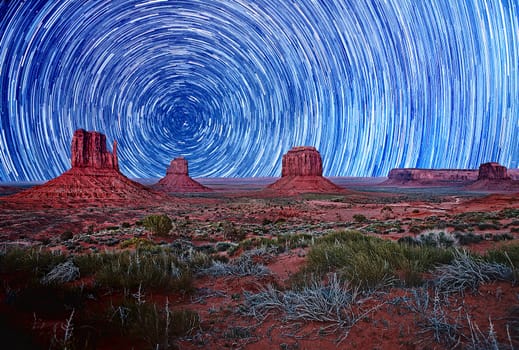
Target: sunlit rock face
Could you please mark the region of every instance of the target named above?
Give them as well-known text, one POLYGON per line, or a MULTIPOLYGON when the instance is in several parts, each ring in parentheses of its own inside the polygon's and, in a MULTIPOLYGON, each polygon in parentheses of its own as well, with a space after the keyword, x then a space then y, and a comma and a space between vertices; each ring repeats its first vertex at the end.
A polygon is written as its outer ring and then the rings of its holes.
POLYGON ((42 185, 23 191, 12 196, 8 199, 13 201, 26 202, 54 207, 66 205, 106 205, 127 202, 133 203, 156 199, 162 196, 137 182, 130 180, 119 171, 117 152, 117 143, 114 142, 113 153, 107 150, 106 143, 106 136, 99 132, 80 129, 73 134, 71 146, 71 164, 72 168, 55 178, 42 185))
POLYGON ((108 151, 106 145, 106 136, 100 132, 92 131, 90 132, 83 129, 79 129, 74 132, 72 141, 71 154, 71 162, 72 168, 84 168, 107 169, 112 169, 119 170, 117 154, 117 144, 114 140, 113 149, 113 153, 108 151))
POLYGON ((322 161, 321 156, 315 147, 305 146, 294 147, 285 154, 282 160, 282 178, 267 187, 267 190, 273 190, 290 193, 319 192, 338 192, 344 190, 322 176, 322 161))
POLYGON ((189 172, 188 161, 183 157, 179 157, 172 160, 166 172, 166 176, 153 186, 155 188, 165 192, 179 192, 183 193, 194 192, 209 192, 211 190, 189 177, 189 172))
POLYGON ((322 160, 320 154, 315 147, 303 146, 294 147, 283 156, 282 163, 282 176, 322 176, 322 160))

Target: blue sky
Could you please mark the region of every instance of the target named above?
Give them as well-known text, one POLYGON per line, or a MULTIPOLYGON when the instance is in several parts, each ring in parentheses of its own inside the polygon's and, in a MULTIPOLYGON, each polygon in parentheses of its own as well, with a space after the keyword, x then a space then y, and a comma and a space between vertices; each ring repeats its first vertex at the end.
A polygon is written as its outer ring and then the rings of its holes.
POLYGON ((97 130, 107 135, 109 145, 116 139, 122 173, 132 177, 161 177, 172 158, 183 156, 188 159, 192 177, 227 177, 280 176, 281 158, 293 145, 313 145, 321 152, 326 176, 385 176, 392 167, 445 168, 477 168, 482 162, 495 161, 513 169, 519 167, 519 12, 517 1, 386 0, 368 1, 346 0, 189 0, 162 1, 130 0, 93 1, 79 0, 0 0, 0 182, 47 180, 70 168, 70 142, 75 129, 97 130))

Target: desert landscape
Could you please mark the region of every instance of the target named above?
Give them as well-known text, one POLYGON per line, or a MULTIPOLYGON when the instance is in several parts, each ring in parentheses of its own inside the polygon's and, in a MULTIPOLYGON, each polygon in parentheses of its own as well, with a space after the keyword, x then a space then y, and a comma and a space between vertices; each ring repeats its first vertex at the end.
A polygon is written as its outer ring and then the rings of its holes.
POLYGON ((2 186, 0 200, 0 271, 2 278, 0 317, 2 338, 20 349, 422 349, 512 349, 519 346, 519 188, 516 175, 497 163, 482 164, 479 170, 394 169, 386 178, 323 178, 321 154, 313 147, 295 147, 284 155, 281 178, 190 178, 187 158, 174 158, 163 179, 132 181, 119 171, 116 145, 108 152, 104 134, 79 130, 73 136, 71 151, 71 169, 49 182, 33 186, 2 186))

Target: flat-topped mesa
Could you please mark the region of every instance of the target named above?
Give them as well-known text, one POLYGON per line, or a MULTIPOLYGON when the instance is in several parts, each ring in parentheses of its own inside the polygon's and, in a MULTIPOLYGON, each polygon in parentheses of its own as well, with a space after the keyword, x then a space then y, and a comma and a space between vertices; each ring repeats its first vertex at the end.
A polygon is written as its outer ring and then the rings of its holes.
POLYGON ((322 176, 322 160, 320 154, 315 147, 305 146, 297 146, 299 147, 294 147, 285 154, 282 159, 282 177, 291 176, 322 176))
POLYGON ((506 167, 499 164, 495 162, 485 163, 480 165, 479 169, 478 180, 512 180, 508 172, 506 167))
POLYGON ((277 191, 286 194, 295 194, 309 192, 334 193, 339 192, 344 192, 344 190, 322 176, 322 160, 320 154, 315 147, 305 146, 294 147, 283 156, 282 163, 282 177, 277 181, 267 187, 266 191, 277 191))
POLYGON ((478 175, 477 170, 453 169, 427 169, 405 168, 397 168, 395 169, 391 169, 388 175, 388 180, 383 184, 388 185, 392 184, 399 185, 415 185, 424 186, 444 185, 449 183, 454 185, 456 184, 461 185, 469 183, 476 180, 478 175))
POLYGON ((172 160, 166 172, 166 176, 159 180, 153 187, 162 191, 170 193, 175 192, 185 193, 198 192, 208 192, 213 191, 207 187, 206 187, 189 177, 188 172, 189 169, 187 160, 183 157, 178 157, 172 160))
POLYGON ((94 131, 87 131, 83 129, 79 129, 74 132, 72 143, 72 149, 71 162, 72 168, 113 169, 119 171, 117 152, 117 144, 114 140, 113 149, 113 154, 107 150, 106 143, 106 137, 104 134, 94 131))

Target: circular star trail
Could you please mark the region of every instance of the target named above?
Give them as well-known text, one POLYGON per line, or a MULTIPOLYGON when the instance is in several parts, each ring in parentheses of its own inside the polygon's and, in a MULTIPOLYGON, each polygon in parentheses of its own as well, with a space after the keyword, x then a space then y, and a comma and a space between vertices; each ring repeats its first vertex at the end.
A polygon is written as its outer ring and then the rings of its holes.
POLYGON ((188 158, 192 177, 223 177, 280 176, 282 155, 295 145, 313 145, 321 152, 326 176, 385 176, 392 167, 444 168, 477 168, 481 162, 496 161, 508 167, 519 167, 519 6, 516 0, 419 1, 411 0, 297 0, 122 0, 100 1, 72 0, 0 0, 0 181, 47 180, 70 168, 70 141, 75 128, 102 131, 110 142, 117 139, 121 171, 131 177, 162 177, 170 160, 180 155, 188 158))

